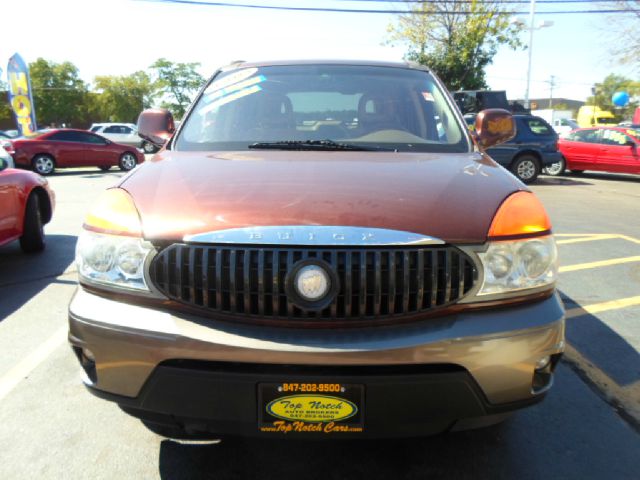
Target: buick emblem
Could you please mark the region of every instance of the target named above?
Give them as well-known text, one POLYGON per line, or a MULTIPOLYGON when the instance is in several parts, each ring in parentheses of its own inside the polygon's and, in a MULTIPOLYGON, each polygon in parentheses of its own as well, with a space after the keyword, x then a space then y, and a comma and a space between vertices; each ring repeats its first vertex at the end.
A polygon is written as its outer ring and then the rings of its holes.
POLYGON ((311 264, 303 267, 298 270, 293 281, 297 294, 304 300, 310 302, 314 302, 319 300, 326 296, 331 287, 331 282, 330 277, 324 268, 318 265, 311 264))

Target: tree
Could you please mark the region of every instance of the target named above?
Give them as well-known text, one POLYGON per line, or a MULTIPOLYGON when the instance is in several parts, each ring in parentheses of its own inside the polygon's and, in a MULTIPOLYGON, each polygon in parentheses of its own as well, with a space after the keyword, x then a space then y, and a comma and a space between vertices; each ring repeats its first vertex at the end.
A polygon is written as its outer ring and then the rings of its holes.
POLYGON ((162 95, 162 106, 171 110, 174 115, 178 118, 182 118, 188 106, 191 102, 191 98, 204 82, 204 78, 195 69, 201 65, 198 63, 175 63, 163 58, 161 58, 149 67, 155 71, 155 80, 154 84, 156 94, 162 95))
POLYGON ((389 43, 404 43, 409 47, 405 59, 431 67, 450 90, 468 89, 470 90, 487 88, 485 77, 485 67, 491 64, 499 46, 503 44, 515 49, 522 47, 518 35, 517 27, 509 22, 509 15, 505 13, 505 5, 500 1, 471 0, 467 3, 456 0, 435 0, 431 2, 412 4, 408 13, 399 17, 397 24, 388 26, 389 43))
POLYGON ((153 86, 149 74, 139 71, 127 76, 97 76, 94 80, 95 90, 100 94, 93 96, 92 116, 112 122, 128 122, 135 123, 140 112, 151 105, 153 101, 153 86))
POLYGON ((587 99, 586 105, 595 105, 604 110, 615 111, 618 120, 625 118, 631 118, 635 110, 638 106, 637 102, 632 101, 625 107, 614 107, 612 100, 613 94, 620 91, 626 91, 632 97, 640 95, 640 82, 634 81, 626 77, 614 74, 610 74, 600 83, 595 83, 595 95, 587 99))
POLYGON ((638 21, 640 20, 640 0, 617 0, 615 8, 619 10, 626 10, 624 14, 617 13, 607 25, 608 30, 615 35, 616 41, 612 42, 612 54, 623 63, 633 65, 636 69, 640 69, 640 59, 637 52, 640 48, 640 39, 637 34, 638 21))
POLYGON ((87 117, 87 107, 86 102, 88 90, 86 84, 80 79, 77 67, 68 61, 59 64, 39 58, 34 62, 30 63, 29 68, 34 101, 36 110, 36 119, 39 126, 46 126, 53 123, 57 124, 76 125, 85 122, 87 117))

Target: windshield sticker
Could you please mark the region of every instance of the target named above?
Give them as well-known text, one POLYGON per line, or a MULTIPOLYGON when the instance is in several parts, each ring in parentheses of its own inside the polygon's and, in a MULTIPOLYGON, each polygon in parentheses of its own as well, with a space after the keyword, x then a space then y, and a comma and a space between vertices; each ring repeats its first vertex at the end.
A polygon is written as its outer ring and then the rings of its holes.
POLYGON ((433 95, 429 92, 422 92, 422 95, 425 101, 435 102, 433 95))
POLYGON ((217 90, 207 94, 206 93, 203 99, 206 103, 211 102, 219 98, 251 86, 263 82, 267 79, 262 75, 257 76, 217 90))
POLYGON ((205 91, 205 95, 229 86, 235 83, 241 82, 243 80, 250 77, 256 73, 258 69, 256 68, 250 68, 248 69, 244 69, 226 76, 219 80, 214 81, 205 91))
POLYGON ((198 114, 203 116, 215 110, 221 106, 244 97, 248 95, 256 93, 262 90, 262 87, 259 85, 254 85, 250 87, 225 96, 218 99, 198 110, 198 114))

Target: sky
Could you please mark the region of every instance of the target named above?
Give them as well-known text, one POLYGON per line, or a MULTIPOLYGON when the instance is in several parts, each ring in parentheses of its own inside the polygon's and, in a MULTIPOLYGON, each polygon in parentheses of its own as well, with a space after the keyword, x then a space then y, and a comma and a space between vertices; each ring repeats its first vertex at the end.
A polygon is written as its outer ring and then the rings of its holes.
MULTIPOLYGON (((89 83, 98 75, 126 75, 146 68, 162 56, 176 62, 200 62, 200 74, 208 78, 218 67, 236 60, 316 59, 330 58, 401 61, 407 49, 405 45, 386 45, 387 27, 397 19, 397 15, 379 14, 279 11, 169 3, 141 0, 21 0, 2 4, 2 41, 0 45, 0 68, 6 70, 6 62, 16 51, 29 63, 41 57, 54 62, 70 61, 77 66, 83 79, 89 83)), ((530 98, 549 98, 549 77, 555 76, 554 96, 582 100, 591 94, 591 87, 611 73, 637 78, 637 72, 613 60, 610 50, 621 39, 612 27, 630 16, 593 14, 549 15, 537 14, 535 24, 545 20, 554 22, 553 26, 534 30, 530 98)), ((499 50, 492 65, 487 68, 487 80, 491 89, 506 90, 509 99, 524 98, 529 53, 525 50, 515 52, 505 47, 499 50)), ((398 9, 399 3, 327 0, 220 0, 229 3, 345 8, 398 9)), ((536 11, 591 9, 602 8, 602 4, 573 4, 551 5, 538 3, 536 11)), ((518 6, 523 13, 517 17, 528 22, 528 4, 518 6)), ((525 45, 529 43, 529 30, 523 28, 520 38, 525 45)))

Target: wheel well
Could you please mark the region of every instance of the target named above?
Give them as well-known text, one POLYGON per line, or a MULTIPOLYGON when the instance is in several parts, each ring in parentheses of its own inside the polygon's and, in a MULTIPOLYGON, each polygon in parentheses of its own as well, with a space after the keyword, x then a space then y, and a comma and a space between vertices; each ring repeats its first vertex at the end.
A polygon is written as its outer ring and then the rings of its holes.
POLYGON ((514 165, 517 160, 522 157, 528 155, 533 157, 537 160, 539 168, 540 167, 542 167, 542 160, 540 155, 538 152, 531 150, 525 150, 527 151, 522 151, 517 154, 514 158, 511 163, 511 166, 514 165))
POLYGON ((49 196, 45 190, 40 187, 36 187, 31 191, 30 195, 36 195, 38 196, 40 212, 42 217, 43 224, 47 223, 51 220, 52 216, 52 208, 49 196))

